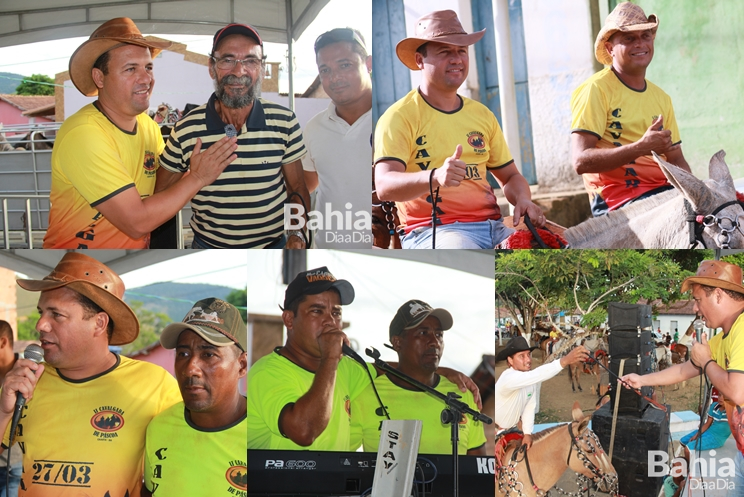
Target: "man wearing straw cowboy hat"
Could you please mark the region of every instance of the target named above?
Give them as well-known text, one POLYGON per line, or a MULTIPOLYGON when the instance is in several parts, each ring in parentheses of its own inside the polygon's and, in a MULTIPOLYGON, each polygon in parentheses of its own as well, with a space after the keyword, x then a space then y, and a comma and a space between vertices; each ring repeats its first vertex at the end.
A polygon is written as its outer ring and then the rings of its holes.
POLYGON ((664 156, 667 161, 689 172, 690 168, 682 153, 681 142, 671 98, 658 87, 645 79, 646 71, 654 56, 654 43, 659 21, 654 14, 647 17, 640 6, 625 2, 618 5, 609 15, 595 42, 595 55, 598 61, 608 67, 589 78, 574 91, 571 99, 572 119, 571 144, 572 166, 582 177, 589 196, 593 216, 599 216, 629 203, 673 188, 651 156, 652 151, 664 156))
POLYGON ((531 351, 538 347, 529 347, 526 339, 522 336, 516 336, 509 341, 506 346, 497 356, 496 361, 507 359, 509 368, 502 373, 496 383, 495 390, 495 405, 497 406, 494 419, 498 430, 506 430, 516 427, 521 423, 521 429, 524 434, 523 443, 531 447, 536 405, 537 385, 557 375, 568 365, 585 361, 588 356, 588 350, 583 346, 575 347, 567 354, 559 359, 543 365, 531 371, 531 351))
POLYGON ((117 248, 136 249, 147 248, 151 231, 172 217, 204 186, 211 184, 225 167, 234 159, 235 140, 227 137, 197 156, 191 174, 163 192, 153 195, 159 156, 164 146, 159 127, 145 114, 154 85, 153 59, 161 50, 170 47, 170 42, 152 42, 145 39, 129 18, 115 18, 103 24, 73 53, 69 63, 70 79, 84 96, 99 96, 96 101, 84 107, 64 122, 58 134, 52 156, 51 204, 48 229, 44 239, 44 248, 117 248))
POLYGON ((432 248, 432 212, 436 213, 436 248, 471 248, 492 249, 513 231, 504 226, 495 195, 487 180, 487 174, 491 174, 498 180, 507 199, 514 207, 515 225, 521 216, 528 214, 536 226, 543 226, 545 219, 540 208, 533 204, 528 183, 515 166, 496 118, 486 106, 456 94, 468 74, 468 47, 481 39, 486 31, 467 34, 453 10, 431 12, 418 20, 414 35, 399 42, 395 50, 399 58, 409 69, 422 72, 421 85, 387 109, 376 126, 374 153, 377 193, 381 200, 396 201, 405 233, 401 241, 403 248, 432 248))
POLYGON ((139 496, 140 492, 146 426, 155 415, 181 400, 176 380, 159 366, 130 359, 109 351, 109 346, 130 343, 139 335, 139 324, 134 312, 123 300, 124 285, 120 277, 102 263, 83 254, 70 252, 65 254, 51 273, 42 280, 18 280, 18 285, 27 290, 41 292, 38 304, 40 317, 36 327, 44 353, 45 366, 26 359, 19 359, 5 378, 0 398, 0 427, 4 433, 3 448, 9 446, 10 424, 18 392, 27 400, 14 438, 23 449, 23 473, 20 486, 22 496, 69 497, 81 495, 139 496))
POLYGON ((708 329, 722 328, 722 332, 708 340, 706 332, 702 334, 700 342, 693 341, 689 361, 675 365, 662 371, 645 375, 629 374, 622 377, 626 387, 640 388, 644 386, 671 385, 704 374, 720 394, 719 401, 724 403, 729 424, 738 449, 735 461, 734 492, 729 495, 744 496, 744 400, 744 301, 744 287, 742 283, 742 270, 739 266, 722 261, 708 260, 701 263, 695 276, 686 278, 682 283, 681 292, 691 290, 694 301, 693 311, 702 316, 708 329))
POLYGON ((247 373, 247 328, 237 308, 221 299, 207 298, 196 302, 180 323, 169 324, 162 332, 160 341, 164 348, 176 350, 174 369, 184 401, 155 416, 147 430, 145 453, 145 483, 141 497, 156 495, 161 497, 199 495, 210 488, 210 495, 243 495, 247 489, 247 442, 246 397, 239 392, 238 383, 247 373), (195 447, 202 457, 194 457, 195 447))

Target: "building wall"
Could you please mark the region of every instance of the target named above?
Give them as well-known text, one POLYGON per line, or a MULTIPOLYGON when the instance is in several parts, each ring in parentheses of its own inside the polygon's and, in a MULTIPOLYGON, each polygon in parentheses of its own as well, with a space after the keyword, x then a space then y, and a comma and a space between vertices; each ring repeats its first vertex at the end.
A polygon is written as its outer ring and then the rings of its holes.
POLYGON ((683 143, 681 148, 696 177, 708 178, 708 163, 712 155, 722 148, 727 152, 726 161, 731 169, 734 178, 744 176, 744 142, 740 139, 744 130, 744 100, 741 93, 744 88, 744 67, 740 62, 744 54, 744 35, 741 30, 744 19, 744 3, 727 0, 711 0, 704 2, 681 2, 673 0, 643 0, 638 2, 647 14, 658 14, 660 23, 656 38, 654 59, 647 74, 648 79, 663 88, 672 98, 683 143))
POLYGON ((529 91, 533 133, 533 143, 537 177, 540 191, 561 191, 584 188, 581 178, 571 167, 569 150, 571 125, 570 100, 573 90, 594 72, 593 40, 588 0, 577 2, 557 2, 549 0, 529 0, 522 3, 529 82, 529 91))
MULTIPOLYGON (((4 101, 0 101, 0 121, 6 128, 10 125, 15 124, 26 124, 32 122, 40 123, 43 122, 53 122, 53 120, 43 117, 35 117, 31 118, 22 115, 22 110, 4 101)), ((10 132, 5 134, 11 134, 10 132)))

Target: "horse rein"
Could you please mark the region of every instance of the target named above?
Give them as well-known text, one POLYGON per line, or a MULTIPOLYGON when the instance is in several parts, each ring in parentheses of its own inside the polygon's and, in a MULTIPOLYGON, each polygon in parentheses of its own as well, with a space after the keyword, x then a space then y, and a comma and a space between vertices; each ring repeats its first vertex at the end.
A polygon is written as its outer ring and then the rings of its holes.
MULTIPOLYGON (((738 221, 738 216, 733 219, 725 216, 717 217, 716 215, 725 208, 732 205, 739 205, 744 211, 744 203, 737 200, 732 200, 717 207, 712 213, 707 215, 689 214, 685 217, 689 227, 689 234, 690 248, 696 248, 699 243, 703 248, 707 248, 702 236, 704 229, 716 226, 722 231, 715 239, 720 248, 724 249, 728 249, 731 238, 731 234, 738 229, 741 234, 741 226, 738 221)), ((685 199, 685 205, 689 208, 689 203, 685 199)))

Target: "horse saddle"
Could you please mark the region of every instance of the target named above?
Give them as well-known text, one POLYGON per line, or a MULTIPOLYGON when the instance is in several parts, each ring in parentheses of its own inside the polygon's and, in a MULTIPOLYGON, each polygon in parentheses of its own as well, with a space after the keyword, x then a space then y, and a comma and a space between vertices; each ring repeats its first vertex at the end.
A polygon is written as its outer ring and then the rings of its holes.
POLYGON ((515 427, 510 429, 502 431, 496 435, 495 444, 495 462, 497 470, 503 466, 503 459, 506 452, 511 448, 520 446, 524 437, 523 433, 519 428, 515 427))

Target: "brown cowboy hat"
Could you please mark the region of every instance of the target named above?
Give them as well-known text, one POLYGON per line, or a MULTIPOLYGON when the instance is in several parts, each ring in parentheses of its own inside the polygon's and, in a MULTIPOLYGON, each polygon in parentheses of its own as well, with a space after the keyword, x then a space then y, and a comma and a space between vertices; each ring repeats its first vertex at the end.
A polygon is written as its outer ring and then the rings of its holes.
POLYGON ((122 300, 125 289, 124 284, 120 277, 101 262, 86 255, 75 252, 67 252, 51 273, 41 280, 17 279, 18 285, 29 291, 45 291, 52 290, 66 286, 91 300, 109 315, 114 324, 113 333, 109 341, 110 345, 122 345, 132 342, 137 338, 139 331, 139 323, 132 309, 122 300))
POLYGON ((480 40, 485 35, 485 29, 475 33, 468 34, 463 28, 455 12, 451 10, 442 10, 426 14, 417 21, 415 29, 415 35, 404 39, 397 44, 396 51, 398 57, 404 65, 413 70, 420 70, 415 61, 416 50, 422 45, 429 42, 436 42, 460 46, 469 46, 480 40))
POLYGON ((744 286, 742 286, 742 270, 739 266, 722 261, 712 260, 704 260, 700 265, 695 276, 689 277, 684 280, 681 287, 681 291, 685 292, 690 289, 692 284, 698 284, 725 289, 744 294, 744 286))
POLYGON ((613 34, 619 31, 623 32, 653 30, 657 29, 659 22, 658 18, 654 13, 647 17, 641 7, 629 2, 624 2, 617 5, 613 11, 607 17, 604 25, 598 34, 595 43, 595 55, 598 61, 605 65, 612 65, 612 57, 606 49, 605 44, 613 34))
POLYGON ((71 80, 77 89, 85 96, 95 96, 99 93, 92 77, 92 69, 97 59, 106 52, 125 44, 135 45, 150 48, 153 59, 161 50, 169 48, 172 44, 171 42, 152 42, 145 39, 131 19, 123 17, 107 21, 94 31, 88 40, 78 47, 71 57, 69 63, 69 72, 71 80))

